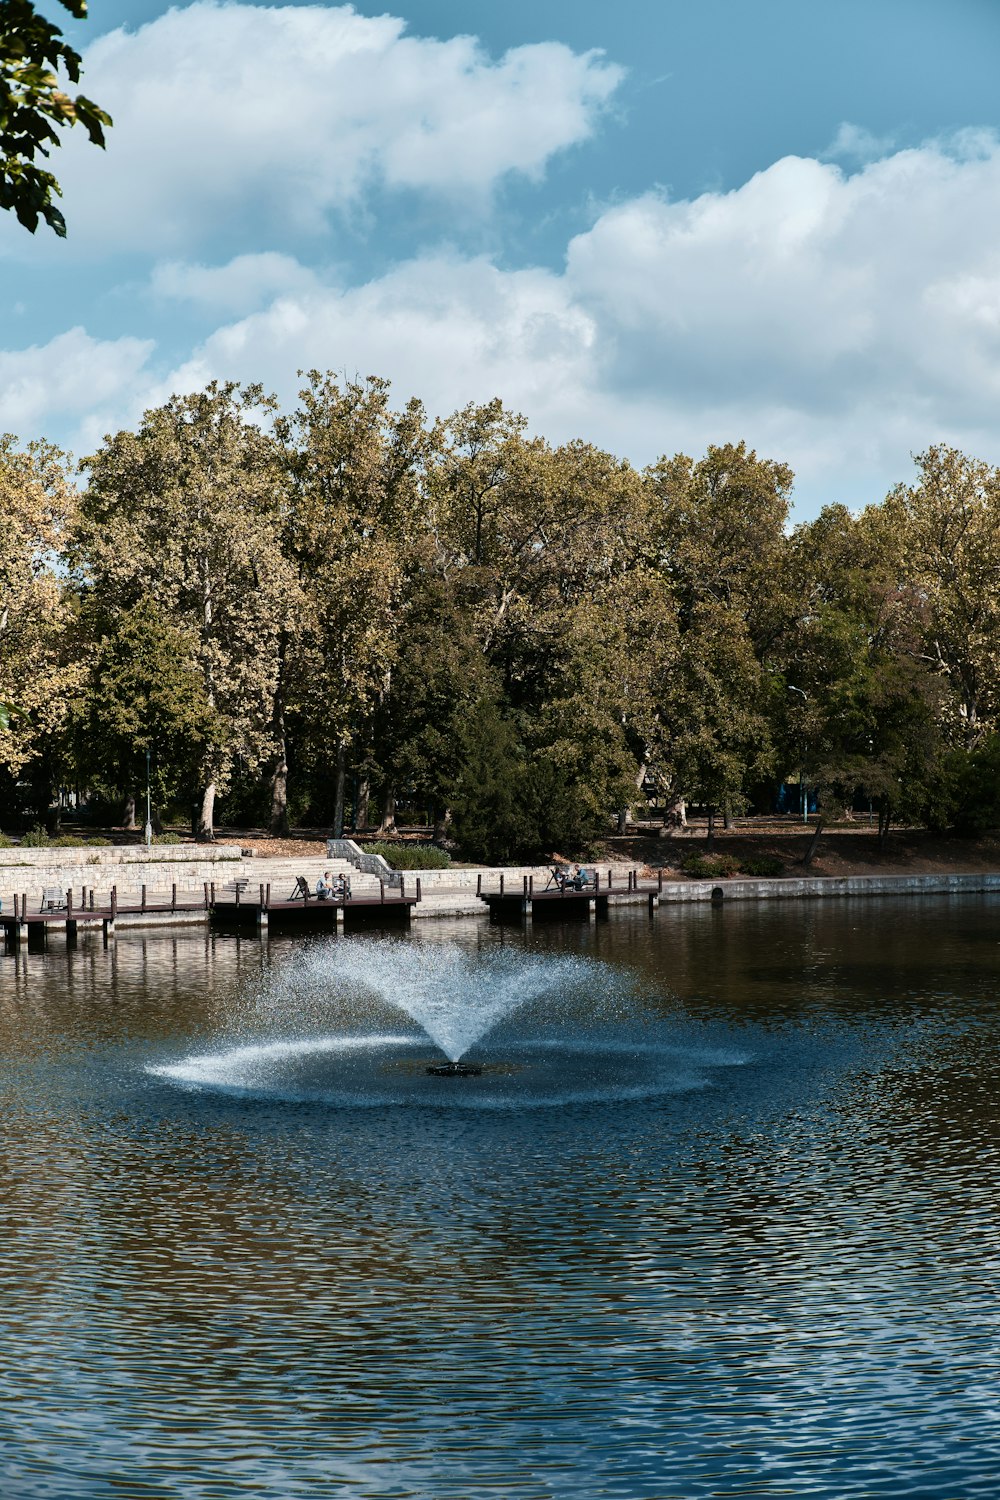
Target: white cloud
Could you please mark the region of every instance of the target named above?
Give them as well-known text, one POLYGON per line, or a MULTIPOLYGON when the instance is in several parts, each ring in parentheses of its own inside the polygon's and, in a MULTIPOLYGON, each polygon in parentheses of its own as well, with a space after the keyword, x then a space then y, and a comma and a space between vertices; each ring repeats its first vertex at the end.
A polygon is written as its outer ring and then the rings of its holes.
POLYGON ((564 271, 501 269, 487 259, 442 252, 418 257, 356 287, 306 270, 288 256, 241 257, 223 268, 172 266, 156 273, 159 290, 238 308, 163 380, 144 384, 143 405, 215 377, 259 381, 293 400, 298 367, 390 376, 399 401, 418 394, 436 414, 498 393, 554 441, 583 436, 643 463, 675 449, 700 452, 709 442, 741 438, 796 467, 804 512, 827 498, 862 504, 909 472, 909 453, 946 440, 1000 463, 1000 142, 969 134, 956 142, 900 152, 848 176, 833 164, 793 157, 777 162, 735 191, 677 203, 650 194, 605 210, 590 230, 569 243, 564 271))
POLYGON ((218 232, 266 234, 273 243, 326 230, 329 212, 357 207, 362 191, 379 185, 483 202, 499 181, 511 172, 537 178, 553 154, 588 138, 623 72, 594 53, 580 55, 557 43, 518 47, 494 61, 471 36, 440 40, 405 36, 403 21, 390 16, 364 17, 348 6, 292 5, 275 8, 199 0, 186 8, 171 10, 133 32, 119 29, 98 39, 85 53, 86 91, 112 113, 115 123, 104 154, 71 137, 61 155, 60 172, 74 245, 169 253, 207 243, 218 232))
POLYGON ((156 298, 187 303, 213 311, 216 315, 224 313, 245 314, 265 304, 278 295, 304 294, 318 284, 317 275, 290 256, 271 252, 238 256, 225 265, 213 266, 176 261, 160 262, 154 267, 150 281, 151 290, 156 298))
POLYGON ((107 341, 92 338, 79 326, 57 336, 45 344, 16 351, 0 351, 0 431, 11 431, 26 441, 55 429, 74 432, 77 453, 81 455, 100 442, 104 433, 139 414, 142 404, 136 393, 149 381, 144 367, 154 347, 153 341, 127 337, 107 341))

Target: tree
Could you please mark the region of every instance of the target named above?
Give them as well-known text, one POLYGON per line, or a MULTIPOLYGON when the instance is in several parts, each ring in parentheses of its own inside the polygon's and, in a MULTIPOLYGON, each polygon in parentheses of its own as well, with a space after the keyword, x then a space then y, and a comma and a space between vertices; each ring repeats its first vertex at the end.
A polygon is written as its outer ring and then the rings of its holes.
POLYGON ((85 462, 91 476, 84 497, 78 560, 95 608, 102 610, 106 635, 153 592, 164 619, 191 641, 214 729, 202 744, 197 832, 201 838, 213 838, 216 795, 224 792, 237 762, 256 769, 274 753, 273 723, 280 640, 299 604, 298 584, 280 546, 287 480, 280 445, 252 419, 268 417, 272 406, 259 389, 212 383, 205 391, 172 399, 164 406, 147 412, 138 433, 120 432, 85 462))
POLYGON ((783 715, 789 757, 802 768, 822 798, 849 807, 858 791, 878 808, 880 844, 884 844, 893 818, 919 814, 936 771, 939 752, 942 682, 922 650, 928 610, 920 590, 898 582, 898 557, 887 541, 883 516, 869 511, 856 520, 843 506, 830 506, 815 521, 797 529, 793 539, 794 572, 801 585, 800 608, 787 659, 787 681, 792 684, 783 715))
POLYGON ((680 792, 708 803, 710 819, 718 806, 727 814, 744 803, 749 787, 773 767, 772 706, 773 675, 778 649, 791 607, 787 586, 787 542, 784 531, 793 476, 788 466, 761 458, 743 444, 711 447, 698 464, 683 455, 662 459, 645 474, 651 505, 650 560, 664 577, 675 603, 678 635, 674 669, 664 678, 660 690, 661 753, 680 792))
POLYGON ((879 526, 883 554, 894 557, 898 582, 916 591, 926 602, 923 654, 947 688, 944 709, 945 726, 953 743, 969 749, 1000 728, 1000 472, 947 446, 933 447, 916 459, 921 473, 916 485, 895 488, 871 521, 879 526))
POLYGON ((334 375, 311 371, 294 415, 277 426, 286 448, 291 487, 284 541, 305 600, 298 628, 285 653, 284 694, 299 741, 299 753, 334 790, 332 820, 338 836, 343 826, 347 759, 364 725, 370 724, 379 699, 391 693, 404 598, 408 542, 418 513, 418 477, 432 439, 425 429, 423 407, 415 401, 396 414, 389 407, 389 383, 375 378, 340 385, 334 375))
MULTIPOLYGON (((73 619, 73 600, 67 585, 64 558, 76 520, 76 495, 68 480, 64 457, 55 448, 38 443, 19 450, 11 436, 0 437, 0 706, 0 766, 21 775, 52 747, 65 726, 67 705, 81 675, 69 643, 68 631, 73 619)), ((43 787, 42 800, 49 801, 43 787)))
POLYGON ((188 799, 196 789, 205 749, 221 738, 198 661, 199 639, 190 626, 171 625, 153 599, 145 598, 113 619, 110 634, 96 638, 87 652, 87 685, 74 718, 77 763, 90 780, 99 779, 108 786, 125 791, 132 816, 126 820, 133 827, 136 795, 145 782, 147 753, 151 755, 150 780, 154 809, 183 794, 188 799))
MULTIPOLYGON (((54 175, 39 164, 37 158, 48 158, 52 148, 61 145, 59 130, 80 123, 94 145, 105 147, 104 128, 113 124, 109 115, 81 93, 72 98, 61 88, 58 75, 61 70, 73 84, 79 82, 81 59, 56 26, 39 14, 31 0, 4 0, 0 7, 0 208, 13 211, 22 225, 33 233, 41 217, 58 236, 66 235, 65 219, 53 201, 62 191, 54 175)), ((87 15, 86 0, 60 0, 77 20, 87 15)))

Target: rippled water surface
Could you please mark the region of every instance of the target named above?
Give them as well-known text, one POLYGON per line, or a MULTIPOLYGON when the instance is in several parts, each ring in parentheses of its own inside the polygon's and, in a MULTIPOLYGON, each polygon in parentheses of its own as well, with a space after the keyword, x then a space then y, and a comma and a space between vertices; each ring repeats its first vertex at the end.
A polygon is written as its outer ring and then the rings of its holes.
POLYGON ((606 924, 535 928, 533 936, 474 924, 422 924, 409 940, 337 938, 314 946, 178 934, 0 958, 0 1494, 7 1500, 47 1497, 484 1497, 489 1500, 614 1496, 661 1500, 746 1496, 906 1496, 930 1500, 1000 1497, 997 1043, 1000 901, 846 902, 613 915, 606 924), (436 1079, 424 1071, 450 1051, 483 1065, 481 1078, 436 1079))

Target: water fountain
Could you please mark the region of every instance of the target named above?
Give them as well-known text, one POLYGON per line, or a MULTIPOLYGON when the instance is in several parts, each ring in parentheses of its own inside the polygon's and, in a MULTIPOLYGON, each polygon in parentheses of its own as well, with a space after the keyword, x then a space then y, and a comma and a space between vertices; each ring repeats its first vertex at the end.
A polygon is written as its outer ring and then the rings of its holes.
POLYGON ((492 1108, 525 1107, 647 1097, 704 1086, 707 1067, 743 1061, 678 1043, 677 1033, 642 1005, 631 981, 598 961, 577 955, 553 956, 516 949, 468 950, 446 942, 359 938, 318 944, 283 955, 244 999, 239 1030, 224 1048, 149 1067, 150 1073, 185 1087, 244 1097, 346 1106, 433 1103, 492 1108), (401 1013, 417 1025, 412 1032, 385 1023, 401 1013), (473 1088, 455 1090, 455 1080, 479 1080, 473 1088), (429 1042, 439 1055, 426 1057, 429 1042))

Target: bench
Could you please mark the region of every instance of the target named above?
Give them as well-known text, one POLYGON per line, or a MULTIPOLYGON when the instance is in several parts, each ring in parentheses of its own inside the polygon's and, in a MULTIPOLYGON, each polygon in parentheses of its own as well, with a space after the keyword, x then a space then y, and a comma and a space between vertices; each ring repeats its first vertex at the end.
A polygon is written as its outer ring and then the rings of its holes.
POLYGON ((44 888, 41 903, 39 909, 40 913, 61 911, 66 910, 66 900, 65 893, 58 888, 44 888))

